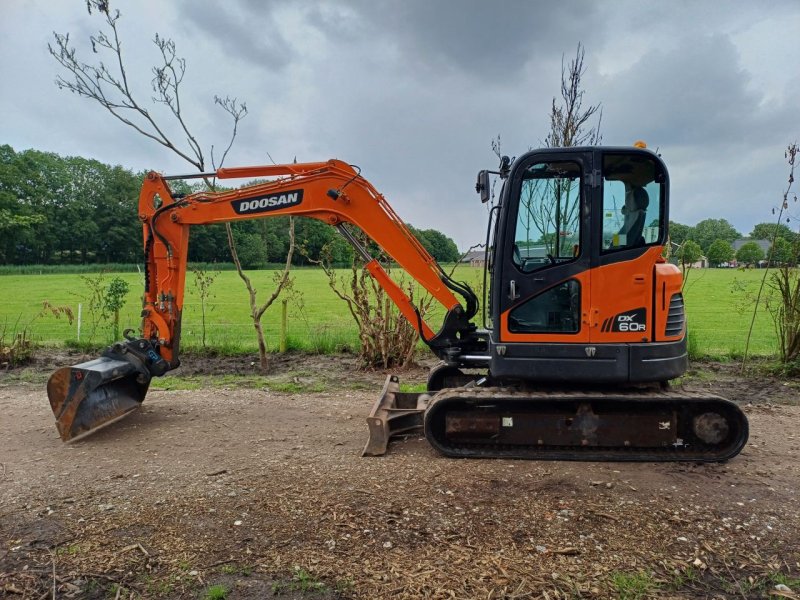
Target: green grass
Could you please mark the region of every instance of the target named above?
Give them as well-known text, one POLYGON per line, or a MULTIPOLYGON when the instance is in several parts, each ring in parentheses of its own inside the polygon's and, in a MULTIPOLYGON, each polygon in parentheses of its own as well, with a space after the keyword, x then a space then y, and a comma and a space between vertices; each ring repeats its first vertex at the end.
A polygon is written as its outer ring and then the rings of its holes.
MULTIPOLYGON (((763 270, 712 269, 698 269, 690 272, 684 292, 689 329, 693 338, 690 345, 698 355, 716 357, 739 356, 743 353, 754 305, 754 299, 763 274, 763 270)), ((771 355, 777 352, 777 338, 771 318, 764 308, 763 297, 755 323, 751 339, 750 353, 757 355, 771 355)))
POLYGON ((649 592, 657 586, 652 575, 640 571, 636 573, 627 573, 617 572, 612 574, 611 581, 616 591, 615 597, 621 600, 639 600, 645 598, 649 592))
POLYGON ((400 383, 400 391, 406 393, 421 393, 427 391, 427 383, 400 383))
MULTIPOLYGON (((39 316, 44 300, 56 306, 69 305, 77 317, 79 303, 83 303, 81 335, 81 344, 104 345, 113 341, 108 327, 99 326, 92 336, 93 326, 87 299, 88 289, 80 275, 59 274, 0 276, 0 331, 5 325, 8 330, 17 331, 28 328, 37 342, 48 344, 77 343, 77 322, 70 324, 65 317, 56 318, 51 314, 39 316)), ((297 289, 303 293, 304 308, 291 301, 288 307, 288 327, 287 338, 289 348, 313 352, 328 352, 357 347, 358 341, 356 328, 344 305, 332 293, 322 272, 315 269, 300 269, 293 272, 297 289)), ((227 354, 257 351, 253 325, 250 319, 247 291, 235 272, 226 271, 220 273, 212 288, 214 296, 208 301, 206 344, 227 354)), ((202 332, 199 300, 190 273, 187 279, 182 328, 182 347, 192 349, 201 349, 202 332)), ((143 288, 142 276, 137 273, 115 273, 106 276, 106 282, 116 275, 129 283, 131 291, 121 312, 121 328, 139 326, 141 306, 138 298, 143 288)), ((263 321, 270 350, 277 350, 281 308, 280 299, 265 314, 263 321)), ((262 301, 273 288, 273 271, 254 271, 249 273, 262 301)))
MULTIPOLYGON (((753 305, 746 295, 756 293, 763 270, 740 271, 733 269, 691 270, 685 292, 690 333, 690 352, 693 357, 736 357, 743 353, 753 305)), ((7 339, 12 333, 28 329, 36 343, 76 345, 76 323, 69 324, 65 317, 56 318, 50 313, 37 317, 45 300, 56 306, 68 305, 77 316, 78 303, 83 303, 81 346, 90 342, 101 347, 111 341, 109 327, 99 328, 90 340, 92 325, 85 297, 89 291, 79 274, 62 274, 0 275, 0 333, 5 329, 7 339)), ((295 287, 301 294, 302 302, 290 301, 288 305, 288 346, 290 350, 324 353, 357 349, 359 343, 356 328, 346 307, 329 288, 325 275, 317 268, 294 269, 295 287)), ((207 353, 227 355, 257 351, 245 288, 235 272, 223 271, 217 276, 207 315, 207 353)), ((182 332, 182 348, 201 351, 201 328, 198 296, 190 273, 187 279, 182 332)), ((121 314, 121 327, 137 328, 140 322, 138 297, 142 288, 142 276, 137 273, 106 274, 106 282, 116 275, 130 284, 131 290, 121 314)), ((762 308, 757 317, 751 341, 751 354, 768 356, 774 354, 777 347, 775 331, 768 314, 762 308)), ((280 299, 268 309, 263 320, 269 349, 276 352, 278 344, 281 304, 280 299)), ((273 271, 251 271, 251 276, 262 300, 273 287, 273 271)), ((480 269, 459 266, 455 278, 464 279, 476 287, 482 275, 480 269)), ((443 315, 440 310, 431 314, 427 321, 436 329, 443 315)))
POLYGON ((229 590, 226 586, 222 585, 213 585, 206 589, 205 596, 204 595, 205 600, 225 600, 229 594, 229 590))

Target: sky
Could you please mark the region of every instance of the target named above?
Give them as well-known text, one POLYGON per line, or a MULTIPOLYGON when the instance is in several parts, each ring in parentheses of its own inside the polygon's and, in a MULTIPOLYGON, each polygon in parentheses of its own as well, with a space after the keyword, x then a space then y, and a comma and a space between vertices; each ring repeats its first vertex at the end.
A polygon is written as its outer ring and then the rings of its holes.
MULTIPOLYGON (((309 2, 302 0, 111 0, 111 8, 122 13, 118 22, 132 90, 144 105, 150 101, 151 69, 160 56, 153 42, 154 34, 173 39, 187 66, 182 86, 182 107, 187 123, 207 153, 213 144, 217 157, 230 136, 230 119, 214 102, 215 94, 245 100, 249 111, 225 165, 232 166, 341 159, 358 166, 407 223, 444 232, 463 249, 485 240, 487 212, 474 191, 477 170, 498 167, 490 143, 500 135, 502 152, 513 157, 540 146, 548 132, 551 101, 559 92, 562 62, 573 57, 579 41, 585 47, 584 104, 601 104, 603 144, 628 146, 640 138, 661 154, 671 172, 671 220, 693 225, 704 218, 725 218, 746 235, 757 222, 771 221, 787 181, 784 149, 800 137, 800 74, 796 56, 800 1, 774 0, 767 5, 751 1, 651 0, 588 1, 364 0, 309 2)), ((87 157, 137 170, 183 173, 193 170, 178 157, 121 124, 98 105, 55 86, 61 68, 47 52, 54 33, 68 33, 79 58, 88 62, 104 58, 92 52, 88 37, 105 26, 101 15, 87 13, 85 0, 0 0, 0 144, 87 157)), ((162 106, 149 108, 175 140, 184 141, 162 106)))

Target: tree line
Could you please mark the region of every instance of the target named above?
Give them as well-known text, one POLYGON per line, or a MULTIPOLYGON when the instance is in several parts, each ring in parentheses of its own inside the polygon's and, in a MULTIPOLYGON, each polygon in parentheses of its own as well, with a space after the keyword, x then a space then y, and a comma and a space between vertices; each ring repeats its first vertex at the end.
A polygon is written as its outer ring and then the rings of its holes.
MULTIPOLYGON (((139 191, 145 172, 139 172, 81 157, 60 155, 31 149, 17 152, 10 145, 0 145, 0 265, 50 264, 135 263, 142 261, 142 232, 137 213, 139 191)), ((289 244, 287 216, 233 223, 233 229, 240 259, 244 268, 258 268, 285 261, 289 244)), ((297 218, 295 235, 301 250, 293 255, 294 265, 302 265, 325 254, 333 264, 349 264, 352 260, 352 248, 329 226, 315 219, 297 218)), ((193 262, 231 262, 224 225, 216 224, 192 227, 188 259, 193 262)), ((456 262, 460 255, 454 240, 434 229, 409 228, 424 246, 440 263, 456 262)), ((173 192, 190 193, 195 190, 184 182, 172 182, 173 192)))
POLYGON ((691 264, 705 256, 713 267, 736 261, 741 265, 756 265, 767 259, 779 264, 798 262, 798 249, 800 245, 800 235, 782 223, 757 223, 748 236, 744 236, 725 219, 705 219, 693 226, 670 221, 669 228, 671 242, 678 247, 677 254, 682 263, 691 264), (733 242, 742 239, 749 239, 738 250, 734 250, 733 242), (766 240, 771 244, 766 251, 757 241, 766 240))

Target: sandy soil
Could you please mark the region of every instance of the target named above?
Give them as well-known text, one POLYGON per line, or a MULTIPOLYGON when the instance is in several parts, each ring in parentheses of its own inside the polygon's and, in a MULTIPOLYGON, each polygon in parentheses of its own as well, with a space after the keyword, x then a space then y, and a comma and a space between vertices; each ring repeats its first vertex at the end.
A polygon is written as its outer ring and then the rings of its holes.
MULTIPOLYGON (((393 443, 385 458, 359 458, 366 438, 365 418, 385 376, 360 372, 349 359, 293 357, 294 380, 323 391, 289 394, 263 388, 207 387, 197 390, 151 391, 141 411, 82 442, 65 446, 58 439, 42 382, 25 383, 19 375, 0 377, 0 597, 42 598, 66 598, 206 598, 212 585, 225 586, 228 598, 297 597, 418 598, 761 598, 773 593, 800 598, 800 411, 797 382, 738 376, 731 367, 710 364, 695 370, 683 385, 717 393, 745 404, 751 423, 750 443, 735 460, 714 465, 533 462, 443 459, 418 436, 393 443)), ((225 372, 224 362, 200 361, 190 374, 225 372)), ((425 373, 418 369, 402 375, 404 380, 421 381, 425 373)), ((238 359, 241 374, 251 369, 247 360, 238 359)))

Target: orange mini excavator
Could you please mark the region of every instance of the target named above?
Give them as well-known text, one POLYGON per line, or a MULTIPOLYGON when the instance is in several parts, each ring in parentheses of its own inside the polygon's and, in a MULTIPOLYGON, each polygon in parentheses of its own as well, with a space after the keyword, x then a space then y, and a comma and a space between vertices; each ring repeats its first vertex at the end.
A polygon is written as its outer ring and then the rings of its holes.
POLYGON ((170 176, 149 172, 140 191, 139 216, 144 228, 145 280, 141 337, 131 335, 107 348, 100 358, 56 371, 48 382, 48 394, 62 440, 76 440, 121 418, 141 406, 151 379, 179 366, 179 348, 190 226, 282 215, 299 215, 318 219, 338 229, 441 363, 430 372, 427 393, 401 393, 397 377, 390 376, 367 421, 371 433, 364 454, 384 454, 391 435, 421 428, 432 445, 445 456, 583 460, 648 461, 721 461, 737 455, 748 439, 748 420, 736 405, 719 397, 671 391, 666 383, 687 369, 686 330, 680 271, 661 257, 667 238, 669 181, 666 166, 656 154, 642 147, 579 147, 534 150, 513 161, 504 156, 498 171, 480 171, 476 188, 484 202, 490 200, 490 173, 503 181, 498 203, 490 209, 485 260, 486 295, 481 303, 469 286, 451 279, 415 238, 380 193, 353 167, 341 161, 223 169, 205 174, 170 176), (443 323, 436 331, 428 325, 408 297, 350 232, 353 225, 361 229, 446 309, 443 323), (172 194, 169 181, 190 178, 275 178, 267 182, 218 193, 172 194), (480 328, 475 322, 481 305, 480 328))

